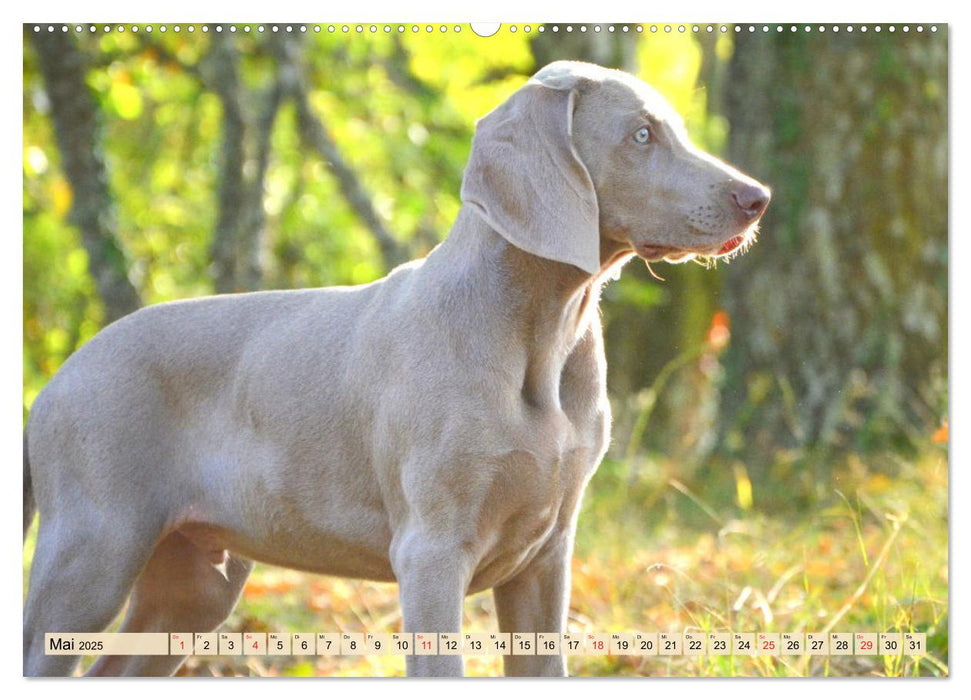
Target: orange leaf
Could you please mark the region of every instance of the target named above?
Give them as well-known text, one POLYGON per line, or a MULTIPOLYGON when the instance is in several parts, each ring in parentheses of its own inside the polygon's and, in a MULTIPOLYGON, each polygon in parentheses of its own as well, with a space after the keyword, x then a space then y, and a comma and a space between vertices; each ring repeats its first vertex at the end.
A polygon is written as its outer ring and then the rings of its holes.
POLYGON ((263 596, 267 593, 267 586, 260 582, 253 580, 248 580, 244 587, 243 598, 250 599, 263 596))
POLYGON ((946 419, 942 426, 937 429, 933 434, 931 439, 933 443, 939 444, 948 442, 948 422, 946 419))
POLYGON ((726 311, 720 310, 713 315, 710 327, 707 334, 706 340, 707 344, 717 351, 724 349, 727 345, 730 339, 730 318, 726 311))

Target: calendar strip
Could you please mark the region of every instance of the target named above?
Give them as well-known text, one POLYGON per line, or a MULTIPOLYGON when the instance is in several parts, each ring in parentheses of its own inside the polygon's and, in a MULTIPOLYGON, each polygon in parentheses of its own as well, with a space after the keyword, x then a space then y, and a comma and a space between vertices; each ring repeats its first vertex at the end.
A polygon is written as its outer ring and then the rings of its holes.
POLYGON ((49 633, 44 637, 47 655, 83 655, 312 656, 460 655, 469 656, 532 655, 667 656, 923 656, 926 652, 926 633, 906 632, 840 632, 822 633, 686 631, 682 633, 663 632, 563 633, 548 632, 510 633, 441 633, 302 632, 124 633, 79 634, 49 633))

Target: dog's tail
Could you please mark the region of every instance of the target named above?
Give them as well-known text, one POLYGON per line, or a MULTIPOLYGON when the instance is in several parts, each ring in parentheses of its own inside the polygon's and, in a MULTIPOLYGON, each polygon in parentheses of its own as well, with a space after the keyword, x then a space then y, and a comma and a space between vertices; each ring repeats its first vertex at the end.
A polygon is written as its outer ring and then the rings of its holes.
POLYGON ((23 535, 26 539, 26 534, 32 523, 36 510, 36 505, 33 490, 28 453, 28 444, 26 431, 24 433, 23 454, 23 535))

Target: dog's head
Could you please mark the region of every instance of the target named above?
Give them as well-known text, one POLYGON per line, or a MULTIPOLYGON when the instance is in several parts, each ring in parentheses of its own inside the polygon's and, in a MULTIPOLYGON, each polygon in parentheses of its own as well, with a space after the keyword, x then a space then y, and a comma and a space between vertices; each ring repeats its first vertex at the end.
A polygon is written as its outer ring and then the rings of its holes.
POLYGON ((681 118, 653 88, 629 74, 584 63, 560 61, 546 66, 513 96, 479 121, 462 189, 462 200, 474 207, 511 243, 531 253, 577 266, 592 275, 601 271, 601 238, 614 243, 613 248, 635 252, 646 260, 678 262, 697 257, 722 257, 736 254, 750 246, 771 194, 765 186, 697 148, 689 141, 681 118))

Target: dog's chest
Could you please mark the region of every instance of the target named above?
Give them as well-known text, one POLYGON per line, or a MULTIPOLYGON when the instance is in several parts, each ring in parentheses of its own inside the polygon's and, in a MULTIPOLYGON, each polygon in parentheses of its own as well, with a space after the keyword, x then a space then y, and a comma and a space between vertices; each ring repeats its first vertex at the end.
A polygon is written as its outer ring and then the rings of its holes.
POLYGON ((582 432, 561 413, 556 419, 535 420, 522 432, 510 431, 519 438, 514 449, 494 455, 477 486, 477 502, 468 512, 475 512, 474 532, 482 548, 472 587, 476 590, 491 587, 511 578, 524 568, 550 544, 560 541, 570 533, 584 488, 599 462, 606 439, 606 424, 594 413, 588 416, 588 424, 582 432))

